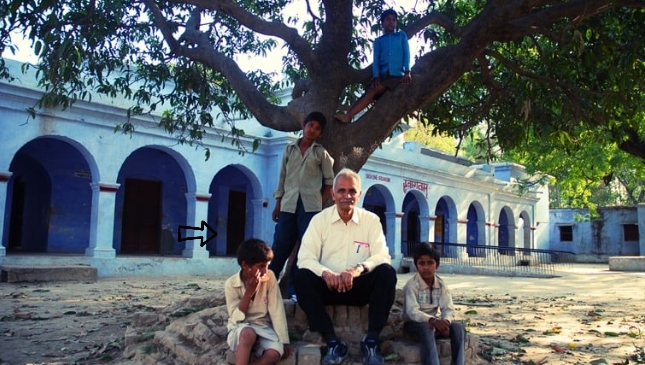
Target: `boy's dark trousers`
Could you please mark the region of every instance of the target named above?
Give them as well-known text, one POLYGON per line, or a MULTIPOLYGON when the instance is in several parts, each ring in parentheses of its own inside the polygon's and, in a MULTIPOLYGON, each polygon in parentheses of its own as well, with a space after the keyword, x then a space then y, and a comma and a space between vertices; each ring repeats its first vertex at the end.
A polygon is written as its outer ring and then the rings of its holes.
MULTIPOLYGON (((299 196, 295 213, 280 212, 278 218, 278 222, 275 229, 274 240, 272 247, 274 257, 268 268, 273 271, 275 275, 278 279, 290 255, 297 243, 302 237, 314 215, 319 211, 309 212, 305 211, 301 198, 299 196)), ((288 280, 287 294, 290 298, 295 293, 294 284, 294 275, 297 265, 297 253, 295 254, 288 280)))
MULTIPOLYGON (((439 357, 436 342, 437 335, 435 329, 430 327, 429 323, 423 323, 411 321, 404 322, 404 332, 421 342, 421 359, 423 365, 440 365, 439 357)), ((466 336, 465 329, 462 323, 456 322, 451 322, 450 327, 451 351, 451 365, 465 365, 465 342, 466 336)))

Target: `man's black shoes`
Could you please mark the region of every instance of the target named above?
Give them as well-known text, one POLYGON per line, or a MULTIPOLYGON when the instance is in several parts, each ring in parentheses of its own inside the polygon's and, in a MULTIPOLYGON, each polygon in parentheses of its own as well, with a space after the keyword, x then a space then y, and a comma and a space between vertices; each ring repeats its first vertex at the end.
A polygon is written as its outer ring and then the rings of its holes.
POLYGON ((380 348, 377 340, 373 339, 366 339, 361 342, 361 349, 363 356, 363 365, 379 365, 384 364, 384 358, 380 352, 380 348))
POLYGON ((322 358, 321 364, 341 364, 348 356, 348 349, 347 345, 344 341, 334 340, 330 340, 327 344, 327 350, 326 354, 322 358))

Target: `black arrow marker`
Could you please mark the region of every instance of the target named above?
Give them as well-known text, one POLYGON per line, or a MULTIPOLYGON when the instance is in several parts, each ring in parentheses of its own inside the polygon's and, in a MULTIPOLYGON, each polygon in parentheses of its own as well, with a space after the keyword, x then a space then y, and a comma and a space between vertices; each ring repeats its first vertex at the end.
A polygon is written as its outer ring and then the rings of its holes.
POLYGON ((206 222, 202 220, 201 223, 201 228, 199 227, 184 226, 180 225, 178 229, 178 239, 180 242, 183 241, 197 239, 201 240, 200 246, 203 247, 212 239, 217 236, 217 232, 214 231, 206 222), (203 236, 186 237, 182 237, 181 232, 182 229, 190 229, 203 231, 205 227, 207 227, 206 236, 208 237, 205 241, 203 236), (209 238, 208 236, 209 230, 212 234, 209 238))

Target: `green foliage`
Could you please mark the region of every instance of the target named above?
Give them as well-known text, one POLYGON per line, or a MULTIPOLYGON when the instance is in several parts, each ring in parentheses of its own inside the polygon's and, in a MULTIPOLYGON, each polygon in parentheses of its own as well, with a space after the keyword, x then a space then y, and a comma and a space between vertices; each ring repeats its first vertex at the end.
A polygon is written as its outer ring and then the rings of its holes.
POLYGON ((419 123, 414 123, 414 126, 407 130, 404 134, 406 141, 416 141, 427 147, 442 151, 448 154, 455 154, 457 145, 455 140, 453 137, 442 135, 432 130, 431 127, 425 126, 419 123))
MULTIPOLYGON (((388 138, 402 119, 416 118, 431 135, 458 139, 458 149, 480 163, 515 157, 519 163, 532 163, 530 170, 554 175, 560 190, 554 201, 562 207, 598 204, 594 200, 625 202, 642 201, 642 163, 645 159, 645 3, 634 1, 617 2, 608 0, 582 4, 576 1, 514 2, 419 0, 404 8, 398 2, 399 27, 420 44, 413 58, 413 85, 384 94, 353 125, 346 128, 330 123, 322 141, 335 158, 348 155, 347 167, 360 168, 372 151, 388 138)), ((45 92, 39 103, 27 111, 34 118, 41 107, 69 107, 79 100, 91 101, 99 97, 120 97, 130 103, 126 121, 114 130, 132 134, 141 118, 152 118, 179 141, 199 148, 206 133, 221 133, 222 140, 240 148, 241 153, 259 147, 259 140, 251 141, 234 121, 253 117, 264 126, 283 131, 297 131, 304 115, 316 108, 329 117, 355 100, 371 81, 371 42, 382 32, 378 17, 387 5, 377 0, 358 0, 350 2, 297 2, 290 0, 244 0, 232 2, 219 0, 115 0, 7 0, 0 7, 0 52, 7 55, 17 51, 10 34, 25 34, 39 58, 39 64, 23 66, 35 69, 39 85, 45 92), (260 61, 254 70, 240 70, 237 59, 261 56, 285 48, 282 77, 264 71, 260 61), (281 100, 278 91, 306 78, 310 85, 301 100, 281 100), (217 128, 217 121, 228 123, 230 128, 217 128)), ((12 81, 4 60, 0 60, 0 78, 12 81)))
POLYGON ((551 192, 551 207, 594 207, 600 205, 635 204, 644 200, 643 185, 643 156, 626 149, 626 145, 641 143, 645 125, 644 81, 645 73, 645 41, 629 41, 644 30, 645 14, 642 10, 617 9, 579 23, 562 22, 555 25, 559 38, 552 34, 520 38, 510 42, 494 44, 450 90, 422 110, 423 116, 440 130, 450 133, 463 141, 461 146, 467 157, 483 163, 503 159, 526 165, 528 173, 546 172, 555 178, 557 188, 551 192))

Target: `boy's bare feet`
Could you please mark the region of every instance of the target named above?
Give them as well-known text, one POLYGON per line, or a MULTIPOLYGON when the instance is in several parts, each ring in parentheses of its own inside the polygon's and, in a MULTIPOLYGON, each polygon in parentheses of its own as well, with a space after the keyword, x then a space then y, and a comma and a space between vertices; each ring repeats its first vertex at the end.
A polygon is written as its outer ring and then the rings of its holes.
POLYGON ((336 114, 338 115, 334 115, 334 118, 340 122, 343 123, 349 123, 351 122, 351 118, 350 118, 345 114, 336 114))

